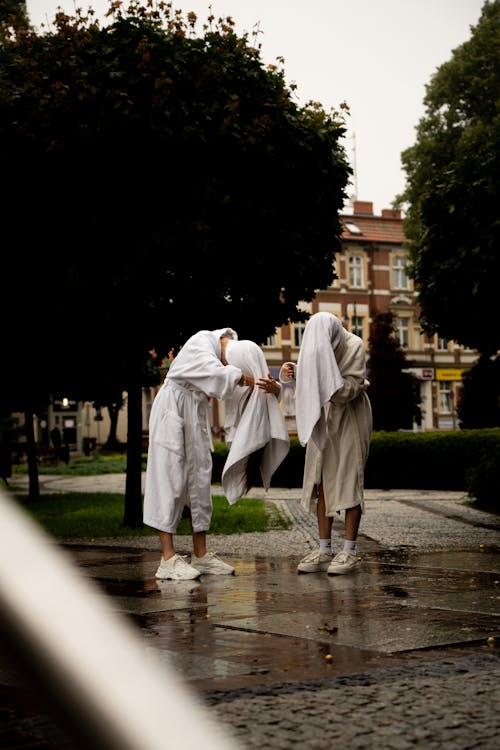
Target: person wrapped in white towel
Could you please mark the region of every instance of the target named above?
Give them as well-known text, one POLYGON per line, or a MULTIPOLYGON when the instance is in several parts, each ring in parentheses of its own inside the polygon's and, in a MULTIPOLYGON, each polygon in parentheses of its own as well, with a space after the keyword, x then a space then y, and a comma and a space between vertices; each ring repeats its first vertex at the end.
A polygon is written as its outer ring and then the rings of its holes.
POLYGON ((189 580, 204 574, 234 574, 234 568, 206 549, 206 533, 210 526, 212 514, 211 482, 213 445, 210 421, 209 398, 230 399, 236 391, 247 392, 256 385, 253 375, 236 366, 227 364, 226 349, 228 342, 238 339, 236 332, 229 327, 216 330, 201 330, 188 339, 170 365, 167 375, 152 405, 149 423, 149 446, 146 473, 143 518, 144 523, 158 531, 163 555, 155 577, 160 579, 189 580), (193 553, 190 563, 175 551, 174 536, 185 506, 189 507, 192 530, 193 553))
POLYGON ((295 381, 296 417, 299 440, 306 450, 301 504, 309 512, 316 513, 320 545, 299 562, 297 571, 303 573, 326 571, 330 575, 347 573, 358 565, 357 538, 364 505, 364 475, 373 425, 371 405, 366 391, 369 384, 366 378, 366 357, 364 344, 360 337, 344 329, 340 319, 328 312, 318 312, 311 316, 305 327, 297 364, 286 363, 281 367, 280 378, 283 382, 295 381), (331 533, 334 515, 341 512, 345 513, 344 548, 332 557, 331 533))
POLYGON ((261 348, 255 342, 248 340, 231 340, 226 347, 226 356, 228 364, 237 367, 244 372, 250 373, 258 387, 238 389, 234 391, 232 397, 224 401, 225 414, 224 425, 229 452, 222 473, 222 483, 223 491, 229 503, 233 504, 247 492, 252 484, 256 484, 259 478, 253 474, 259 474, 264 488, 268 490, 273 475, 288 453, 290 445, 288 433, 280 407, 279 400, 281 384, 273 379, 261 348))

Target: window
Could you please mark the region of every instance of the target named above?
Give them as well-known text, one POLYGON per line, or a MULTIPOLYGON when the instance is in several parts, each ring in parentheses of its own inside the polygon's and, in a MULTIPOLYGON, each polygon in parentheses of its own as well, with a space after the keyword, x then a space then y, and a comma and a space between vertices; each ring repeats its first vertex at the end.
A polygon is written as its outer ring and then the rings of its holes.
POLYGON ((364 318, 362 315, 358 315, 357 306, 357 302, 349 303, 346 304, 345 311, 345 316, 343 319, 343 323, 348 330, 363 339, 364 322, 364 318))
POLYGON ((301 347, 302 339, 305 327, 305 322, 295 322, 293 326, 293 347, 301 347))
POLYGON ((402 348, 409 348, 409 319, 405 317, 396 317, 394 320, 394 326, 396 333, 397 337, 402 348))
POLYGON ((439 336, 437 338, 437 350, 442 351, 448 351, 448 348, 449 342, 446 338, 439 336))
POLYGON ((405 290, 409 290, 409 278, 407 274, 408 260, 406 256, 399 255, 395 255, 392 259, 393 287, 394 289, 405 290))
POLYGON ((272 347, 277 347, 277 340, 276 333, 272 335, 267 337, 265 344, 265 346, 272 347))
POLYGON ((354 235, 358 235, 358 236, 363 234, 360 228, 353 222, 346 222, 345 221, 344 226, 348 231, 350 234, 354 235))
MULTIPOLYGON (((343 322, 347 324, 347 330, 355 334, 361 338, 363 338, 363 317, 357 314, 355 304, 353 314, 351 315, 347 312, 343 322)), ((349 312, 349 305, 347 309, 349 312)))
POLYGON ((363 338, 363 316, 353 315, 351 319, 351 331, 355 334, 361 338, 363 338))
POLYGON ((364 286, 363 269, 363 257, 360 255, 349 255, 349 286, 352 288, 361 288, 364 286))
POLYGON ((447 381, 439 381, 439 413, 443 415, 444 414, 451 414, 453 410, 453 403, 452 386, 451 382, 447 381))

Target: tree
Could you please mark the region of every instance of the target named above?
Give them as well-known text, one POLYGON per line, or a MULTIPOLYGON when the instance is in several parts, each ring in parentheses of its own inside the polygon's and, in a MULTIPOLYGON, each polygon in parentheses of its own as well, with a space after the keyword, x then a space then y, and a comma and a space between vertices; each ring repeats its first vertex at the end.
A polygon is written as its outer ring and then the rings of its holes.
POLYGON ((483 354, 478 361, 463 377, 462 387, 457 405, 457 412, 461 429, 473 429, 495 427, 500 426, 500 358, 489 358, 483 354))
POLYGON ((399 201, 408 203, 404 229, 409 245, 412 268, 422 313, 421 320, 424 330, 431 334, 437 331, 443 336, 486 354, 496 354, 500 347, 500 327, 494 323, 498 320, 497 292, 500 275, 500 224, 498 220, 498 207, 500 203, 500 114, 498 93, 500 89, 500 0, 484 3, 481 16, 468 41, 454 50, 451 59, 439 68, 426 88, 425 113, 418 126, 416 143, 402 154, 402 163, 407 175, 406 188, 399 201))
POLYGON ((22 26, 26 27, 28 24, 28 18, 26 14, 26 3, 22 0, 0 0, 0 26, 3 32, 7 33, 22 26))
POLYGON ((339 114, 325 112, 317 103, 298 108, 278 66, 264 69, 257 49, 234 33, 231 19, 209 20, 200 37, 195 33, 196 17, 189 13, 186 21, 168 4, 152 11, 133 3, 125 12, 112 2, 109 25, 102 27, 90 16, 57 14, 53 30, 39 36, 32 28, 3 38, 0 48, 0 169, 10 187, 5 209, 10 221, 5 233, 12 252, 1 257, 6 285, 0 303, 3 320, 19 305, 19 279, 31 320, 21 339, 13 327, 5 331, 7 393, 23 396, 33 384, 33 372, 23 365, 24 355, 37 364, 36 390, 44 395, 67 386, 92 401, 105 377, 128 395, 126 520, 131 525, 142 523, 140 472, 141 421, 140 400, 145 361, 152 344, 159 351, 178 346, 197 329, 231 325, 244 337, 262 341, 284 321, 302 319, 297 302, 312 299, 317 288, 331 284, 341 231, 338 215, 345 200, 350 170, 340 140, 346 130, 339 114))
POLYGON ((417 379, 412 375, 404 371, 407 366, 405 355, 396 336, 391 313, 380 313, 374 317, 369 342, 368 379, 370 383, 368 393, 372 407, 374 430, 394 431, 401 429, 412 429, 414 421, 419 424, 421 420, 419 386, 417 379))

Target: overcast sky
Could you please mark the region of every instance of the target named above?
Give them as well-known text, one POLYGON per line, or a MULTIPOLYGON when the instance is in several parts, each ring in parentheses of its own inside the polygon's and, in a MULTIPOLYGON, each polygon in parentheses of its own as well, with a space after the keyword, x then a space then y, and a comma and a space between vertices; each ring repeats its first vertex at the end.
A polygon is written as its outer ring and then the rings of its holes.
MULTIPOLYGON (((278 57, 283 57, 286 82, 297 84, 296 99, 301 106, 309 100, 320 102, 325 110, 336 109, 344 101, 349 105, 348 134, 344 144, 357 176, 350 190, 360 200, 373 202, 375 213, 390 207, 396 195, 404 190, 405 174, 401 167, 400 153, 415 142, 415 128, 424 112, 423 103, 425 87, 439 66, 449 60, 454 49, 468 39, 481 14, 483 0, 174 0, 173 7, 197 13, 201 23, 207 19, 211 7, 214 17, 231 16, 235 22, 237 33, 256 33, 262 47, 261 58, 264 64, 275 63, 278 57)), ((26 0, 30 21, 37 27, 51 22, 58 7, 71 14, 76 6, 85 9, 91 6, 100 18, 108 7, 107 0, 73 2, 73 0, 26 0)))

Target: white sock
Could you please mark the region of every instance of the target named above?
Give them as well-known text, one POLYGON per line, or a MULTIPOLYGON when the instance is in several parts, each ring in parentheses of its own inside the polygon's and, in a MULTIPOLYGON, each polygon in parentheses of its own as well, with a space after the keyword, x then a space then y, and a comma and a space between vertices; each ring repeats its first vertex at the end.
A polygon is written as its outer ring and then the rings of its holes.
POLYGON ((332 546, 331 539, 320 539, 320 549, 321 553, 331 554, 332 550, 332 546))
POLYGON ((344 551, 348 552, 353 555, 356 555, 356 551, 357 545, 356 541, 345 540, 344 543, 344 551))

